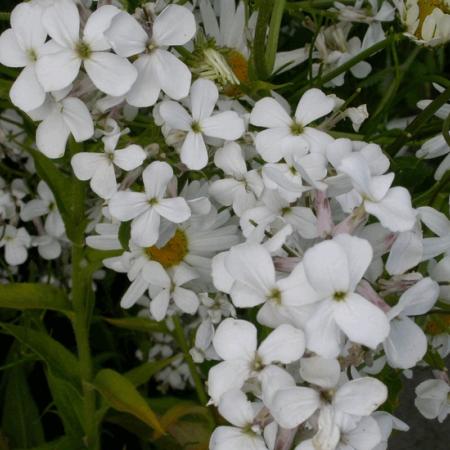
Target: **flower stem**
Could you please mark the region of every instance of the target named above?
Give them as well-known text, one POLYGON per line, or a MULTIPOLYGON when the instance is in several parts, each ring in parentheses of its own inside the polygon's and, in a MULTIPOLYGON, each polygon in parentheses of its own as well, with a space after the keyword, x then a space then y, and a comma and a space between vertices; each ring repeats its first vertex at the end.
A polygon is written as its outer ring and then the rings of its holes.
POLYGON ((266 80, 269 76, 266 63, 266 45, 267 27, 269 23, 271 15, 273 0, 265 0, 259 2, 258 15, 255 31, 253 49, 253 60, 257 75, 259 80, 266 80))
POLYGON ((270 23, 270 27, 268 36, 267 47, 265 56, 265 60, 267 71, 269 75, 273 72, 278 45, 278 41, 280 32, 280 28, 285 6, 286 0, 278 0, 274 2, 270 23))
POLYGON ((191 376, 193 380, 199 401, 203 405, 207 405, 208 398, 205 391, 203 382, 200 377, 197 367, 194 362, 189 352, 189 347, 187 342, 185 336, 180 320, 178 316, 175 315, 172 317, 175 328, 175 337, 184 354, 184 358, 189 368, 191 376))
POLYGON ((405 143, 417 134, 421 127, 427 123, 431 119, 435 112, 439 110, 446 102, 450 100, 450 87, 446 87, 448 88, 443 92, 434 100, 419 114, 416 117, 407 127, 402 135, 397 138, 387 149, 388 154, 394 155, 405 143))

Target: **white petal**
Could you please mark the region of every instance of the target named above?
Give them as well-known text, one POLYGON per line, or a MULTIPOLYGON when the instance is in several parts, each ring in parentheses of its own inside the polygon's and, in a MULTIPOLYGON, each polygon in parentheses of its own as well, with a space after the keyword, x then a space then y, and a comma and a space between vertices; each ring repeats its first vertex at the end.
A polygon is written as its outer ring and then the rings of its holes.
POLYGON ((369 377, 363 377, 349 382, 340 387, 334 396, 333 403, 336 409, 346 413, 358 416, 368 416, 387 400, 387 389, 385 385, 377 379, 369 377))
POLYGON ((117 190, 117 183, 113 164, 108 160, 103 160, 101 164, 98 165, 94 174, 90 182, 91 189, 99 196, 104 199, 108 199, 112 197, 117 190))
POLYGON ((77 8, 74 2, 70 0, 59 0, 46 9, 43 15, 43 23, 49 35, 61 46, 70 48, 74 46, 79 39, 79 34, 80 20, 77 8))
POLYGON ((387 195, 379 203, 374 203, 367 201, 365 203, 365 208, 367 212, 377 217, 381 224, 392 231, 407 231, 412 229, 416 220, 415 216, 415 212, 412 208, 411 203, 411 197, 408 191, 402 187, 395 187, 390 189, 387 195))
POLYGON ((192 84, 191 91, 191 110, 194 120, 200 121, 211 116, 219 96, 217 87, 212 81, 200 78, 192 84))
POLYGON ((344 439, 353 449, 362 450, 375 450, 380 442, 382 438, 381 432, 377 422, 374 418, 369 416, 367 417, 363 417, 356 427, 350 431, 346 433, 344 439))
POLYGON ((155 68, 158 82, 162 90, 170 97, 176 100, 180 100, 188 95, 191 82, 191 73, 188 67, 173 54, 165 50, 158 49, 154 51, 152 63, 155 64, 155 68))
POLYGON ((140 298, 148 288, 148 282, 146 281, 139 275, 131 284, 122 298, 120 304, 122 308, 127 309, 133 306, 140 298))
POLYGON ((129 61, 119 56, 112 53, 100 52, 93 52, 90 58, 84 61, 86 71, 94 84, 98 89, 105 93, 116 97, 126 94, 130 89, 137 78, 137 70, 129 61))
POLYGON ((346 253, 340 245, 333 241, 324 241, 307 250, 303 260, 305 272, 308 280, 313 288, 324 297, 331 296, 338 292, 347 292, 350 285, 350 272, 349 265, 346 253))
POLYGON ((205 143, 203 137, 200 133, 189 132, 187 135, 185 140, 180 151, 180 159, 189 169, 194 170, 200 170, 205 167, 208 163, 208 154, 205 143))
POLYGON ((308 419, 317 409, 320 405, 320 398, 319 393, 312 389, 304 387, 283 388, 275 394, 272 404, 271 413, 280 426, 284 428, 291 429, 296 427, 308 419))
POLYGON ((127 94, 126 99, 129 104, 136 107, 144 107, 153 106, 156 102, 160 93, 161 89, 155 67, 151 55, 141 55, 133 64, 137 71, 137 79, 127 94))
POLYGON ((80 71, 81 61, 73 50, 62 47, 57 50, 49 54, 45 54, 39 58, 36 64, 36 71, 37 77, 46 92, 62 90, 71 84, 75 79, 80 71))
POLYGON ((168 163, 159 161, 154 161, 148 166, 147 166, 142 175, 143 180, 146 193, 149 199, 153 198, 158 199, 162 197, 165 193, 168 184, 173 176, 173 171, 171 167, 168 163))
POLYGON ((227 426, 218 426, 213 433, 209 445, 209 450, 267 450, 267 448, 262 437, 256 434, 249 434, 239 428, 227 426))
POLYGON ((339 363, 337 359, 333 359, 323 358, 319 356, 313 356, 308 358, 303 358, 300 362, 300 376, 306 381, 325 389, 333 389, 338 383, 341 372, 339 363))
POLYGON ((23 245, 12 242, 5 245, 5 258, 6 262, 12 266, 16 266, 22 264, 27 260, 28 254, 27 249, 23 245))
POLYGON ((0 63, 8 67, 22 67, 26 66, 30 62, 26 54, 19 45, 18 41, 13 30, 12 29, 8 29, 0 35, 0 63))
POLYGON ((247 244, 242 244, 232 248, 225 262, 227 270, 233 278, 243 284, 260 292, 262 296, 268 295, 274 287, 275 283, 275 272, 272 260, 269 252, 259 245, 247 244))
POLYGON ((178 103, 174 101, 169 101, 165 100, 160 105, 159 112, 161 116, 168 126, 173 129, 186 131, 190 130, 192 121, 191 117, 185 109, 178 103))
POLYGON ((246 395, 241 391, 237 389, 234 389, 227 392, 221 397, 218 410, 222 417, 232 424, 239 427, 245 427, 253 422, 254 416, 252 405, 247 399, 246 395))
POLYGON ((165 218, 171 222, 176 223, 180 223, 185 221, 190 218, 191 213, 190 209, 185 199, 181 197, 174 198, 168 198, 159 200, 157 204, 154 207, 158 214, 165 218))
POLYGON ((47 36, 47 32, 44 27, 42 21, 42 8, 38 5, 31 3, 20 3, 12 10, 10 20, 12 28, 22 49, 26 51, 32 49, 36 51, 44 44, 47 36))
POLYGON ((271 409, 274 396, 280 389, 295 387, 296 383, 292 375, 285 370, 275 365, 269 365, 262 370, 258 375, 258 379, 261 383, 262 395, 262 399, 265 405, 270 409, 271 409))
POLYGON ((226 318, 219 326, 216 330, 213 342, 214 347, 218 355, 224 360, 240 359, 252 362, 255 357, 255 354, 257 346, 257 331, 255 326, 250 322, 242 320, 238 320, 231 318, 226 318))
POLYGON ((259 289, 249 286, 240 281, 236 281, 232 286, 229 292, 233 303, 236 307, 243 308, 247 308, 259 305, 266 301, 266 297, 261 293, 259 289))
POLYGON ((110 43, 113 49, 119 56, 128 57, 141 53, 145 50, 145 46, 148 39, 147 33, 143 29, 134 17, 125 12, 121 12, 114 16, 108 29, 104 34, 110 43))
POLYGON ((111 46, 104 34, 109 27, 114 16, 120 13, 120 10, 116 7, 112 5, 104 5, 97 8, 89 17, 83 31, 83 41, 87 43, 93 51, 102 51, 110 49, 111 46))
POLYGON ((340 352, 342 344, 342 334, 333 317, 333 310, 329 301, 322 301, 313 315, 306 323, 306 329, 307 343, 306 347, 310 350, 325 358, 334 358, 338 356, 340 352))
POLYGON ((255 144, 257 152, 261 155, 264 160, 269 163, 274 163, 279 161, 284 155, 283 149, 281 144, 284 139, 290 134, 289 128, 281 127, 279 128, 271 128, 258 133, 255 139, 255 144))
POLYGON ((430 207, 419 207, 418 211, 421 221, 434 233, 439 236, 442 237, 450 234, 450 222, 446 215, 430 207))
POLYGON ((241 148, 237 143, 233 142, 228 142, 221 148, 217 150, 214 156, 214 164, 219 168, 223 170, 226 174, 231 175, 237 178, 243 176, 247 173, 247 169, 244 157, 241 148))
POLYGON ((190 10, 180 5, 169 5, 157 16, 153 24, 153 39, 160 45, 168 46, 173 45, 182 45, 189 41, 194 35, 196 31, 196 25, 194 16, 190 10))
POLYGON ((226 179, 221 179, 213 182, 210 187, 209 192, 212 197, 222 205, 227 206, 231 206, 238 197, 242 198, 242 195, 245 195, 245 188, 243 183, 231 178, 226 179))
POLYGON ((121 221, 127 221, 133 219, 146 211, 149 207, 148 201, 145 194, 137 192, 125 192, 117 192, 109 202, 109 209, 112 216, 121 221))
POLYGON ((212 275, 214 286, 220 291, 227 293, 230 293, 234 280, 228 272, 225 266, 225 259, 227 255, 225 251, 214 256, 212 260, 212 275))
POLYGON ((171 282, 170 278, 167 273, 164 269, 161 264, 155 261, 147 261, 142 269, 142 276, 148 283, 156 286, 162 288, 170 288, 171 282))
POLYGON ((199 300, 197 295, 193 291, 177 286, 173 293, 173 298, 176 305, 184 312, 188 314, 195 314, 199 306, 199 300))
POLYGON ((39 108, 45 102, 45 93, 43 88, 39 82, 36 75, 35 67, 33 64, 25 67, 15 81, 10 91, 11 100, 14 105, 26 112, 39 108))
POLYGON ((164 319, 166 315, 170 299, 170 289, 162 289, 156 297, 151 300, 150 307, 150 312, 152 316, 153 316, 155 320, 160 321, 164 319))
POLYGON ((240 389, 249 376, 250 372, 249 366, 247 360, 235 360, 224 361, 212 367, 208 373, 208 393, 215 405, 218 404, 221 396, 228 391, 235 388, 240 389))
POLYGON ((357 294, 353 293, 347 295, 344 301, 333 301, 334 316, 336 323, 351 341, 368 346, 370 348, 374 349, 389 335, 389 322, 384 312, 364 298, 357 294))
POLYGON ((50 158, 59 158, 64 155, 66 145, 70 132, 62 117, 62 115, 55 109, 48 117, 41 122, 37 129, 36 136, 36 145, 40 151, 50 158))
POLYGON ((330 113, 334 108, 334 101, 320 90, 316 88, 313 88, 306 91, 301 98, 296 109, 295 115, 297 122, 305 126, 314 121, 330 113))
POLYGON ((40 199, 34 199, 23 205, 20 214, 20 218, 24 221, 28 221, 34 218, 47 214, 49 211, 48 204, 44 201, 40 199))
POLYGON ((76 98, 71 97, 63 100, 62 103, 62 115, 65 122, 72 134, 76 142, 81 142, 91 138, 94 133, 94 127, 92 118, 88 108, 82 101, 76 98))
POLYGON ((407 317, 400 317, 392 319, 390 333, 384 344, 384 348, 387 359, 390 366, 395 368, 406 369, 414 367, 424 356, 427 350, 427 339, 420 327, 407 317))
POLYGON ((133 144, 123 149, 117 150, 114 153, 114 164, 124 170, 128 171, 136 169, 138 167, 140 167, 146 158, 146 154, 142 147, 138 145, 133 144))
POLYGON ((292 122, 292 120, 284 108, 275 99, 268 97, 266 97, 258 101, 257 101, 250 115, 250 123, 256 126, 268 128, 284 128, 288 130, 292 122))
POLYGON ((207 136, 229 140, 235 140, 241 137, 245 130, 244 121, 235 111, 226 111, 214 115, 203 120, 201 123, 202 132, 207 136))
POLYGON ((364 275, 372 260, 373 252, 371 245, 367 240, 345 234, 341 234, 332 239, 338 243, 347 255, 350 280, 350 290, 353 291, 364 275))
POLYGON ((98 165, 102 163, 106 158, 104 154, 100 153, 95 153, 81 152, 74 155, 71 160, 71 164, 73 169, 76 176, 79 180, 87 180, 91 179, 97 169, 98 165))
POLYGON ((443 380, 438 380, 430 379, 419 384, 416 388, 415 392, 417 396, 415 400, 415 405, 426 419, 434 419, 438 417, 442 409, 448 401, 449 387, 447 383, 443 380))
POLYGON ((258 354, 261 358, 264 365, 267 365, 274 362, 279 362, 286 364, 296 361, 303 355, 305 348, 305 339, 303 331, 296 328, 288 324, 282 324, 269 334, 269 335, 261 344, 258 349, 258 354))
POLYGON ((159 232, 160 218, 159 214, 153 208, 149 208, 149 209, 134 219, 131 226, 131 237, 136 244, 143 247, 153 246, 157 241, 159 236, 159 232))

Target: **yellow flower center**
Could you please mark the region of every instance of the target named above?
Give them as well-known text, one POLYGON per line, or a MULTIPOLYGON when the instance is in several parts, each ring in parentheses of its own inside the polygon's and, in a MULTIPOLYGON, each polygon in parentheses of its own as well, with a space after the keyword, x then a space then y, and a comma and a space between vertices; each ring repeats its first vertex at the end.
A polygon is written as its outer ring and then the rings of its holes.
POLYGON ((450 14, 450 8, 445 0, 416 0, 419 8, 419 23, 416 32, 416 37, 421 38, 421 32, 423 24, 425 20, 433 11, 436 8, 440 9, 443 13, 450 14))
POLYGON ((153 260, 158 262, 166 269, 177 265, 183 261, 188 252, 188 242, 186 234, 183 230, 177 229, 173 237, 163 246, 159 248, 155 246, 149 247, 146 250, 147 255, 153 260))
MULTIPOLYGON (((237 50, 231 49, 226 56, 226 60, 230 68, 240 83, 244 83, 245 84, 249 82, 249 75, 248 62, 246 58, 237 50)), ((224 94, 233 97, 238 97, 242 95, 242 92, 238 85, 230 83, 224 87, 224 94)))

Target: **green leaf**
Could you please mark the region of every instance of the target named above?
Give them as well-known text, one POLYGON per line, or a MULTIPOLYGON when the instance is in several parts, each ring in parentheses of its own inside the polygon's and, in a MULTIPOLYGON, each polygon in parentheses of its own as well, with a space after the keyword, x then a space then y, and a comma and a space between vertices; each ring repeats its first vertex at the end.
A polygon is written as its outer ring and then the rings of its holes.
POLYGON ((80 373, 78 361, 76 357, 60 343, 45 333, 21 326, 8 324, 0 324, 3 331, 13 336, 23 344, 39 356, 40 359, 45 362, 52 373, 60 378, 70 380, 75 386, 79 386, 80 373))
POLYGON ((0 308, 10 308, 23 310, 26 309, 48 309, 66 312, 72 310, 71 305, 66 296, 63 290, 51 285, 35 283, 12 283, 10 284, 4 284, 0 285, 0 308))
POLYGON ((116 319, 110 318, 103 318, 106 322, 116 327, 135 331, 146 332, 167 332, 166 325, 162 322, 158 322, 142 317, 127 317, 125 318, 116 319))
POLYGON ((83 443, 81 439, 75 438, 69 436, 65 436, 55 440, 36 447, 25 449, 16 449, 19 450, 86 450, 86 447, 83 443))
POLYGON ((160 423, 156 415, 145 400, 130 381, 122 375, 115 371, 110 369, 104 369, 99 372, 95 378, 94 383, 95 388, 99 391, 111 406, 118 411, 129 413, 134 416, 160 433, 166 434, 160 423))
POLYGON ((129 243, 131 236, 131 221, 127 222, 123 222, 120 224, 118 237, 121 244, 124 249, 128 249, 129 247, 129 243))
POLYGON ((131 370, 123 375, 135 386, 139 386, 146 383, 150 380, 152 376, 159 372, 169 365, 175 360, 181 356, 176 354, 175 356, 162 360, 151 362, 147 362, 131 370))
POLYGON ((81 437, 84 435, 83 426, 83 401, 81 393, 73 384, 66 380, 54 375, 51 371, 47 371, 47 379, 49 387, 54 403, 56 406, 66 434, 72 437, 81 437))
POLYGON ((9 444, 14 448, 20 447, 24 447, 28 448, 32 446, 38 445, 44 442, 44 435, 40 419, 39 411, 33 398, 28 384, 24 367, 21 365, 8 370, 7 375, 6 391, 3 405, 2 430, 8 439, 9 444))

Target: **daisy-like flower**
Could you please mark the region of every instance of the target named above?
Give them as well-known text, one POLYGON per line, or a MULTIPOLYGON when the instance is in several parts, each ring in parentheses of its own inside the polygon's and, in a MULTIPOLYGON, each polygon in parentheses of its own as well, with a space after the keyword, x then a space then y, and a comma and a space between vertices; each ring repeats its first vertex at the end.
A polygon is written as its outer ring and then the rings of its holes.
POLYGON ((191 215, 190 209, 185 199, 181 197, 171 198, 164 198, 169 183, 173 176, 173 171, 170 165, 165 162, 155 161, 148 166, 144 171, 142 175, 145 191, 144 193, 138 192, 125 191, 117 192, 111 199, 109 206, 111 215, 118 220, 123 221, 128 221, 133 219, 131 226, 131 238, 136 244, 144 247, 154 245, 157 241, 159 236, 160 218, 162 216, 170 222, 179 223, 186 221, 191 215))
POLYGON ((288 153, 293 153, 302 156, 308 151, 323 153, 325 146, 333 140, 329 135, 308 125, 331 112, 335 105, 334 100, 318 89, 314 88, 305 92, 297 106, 294 118, 290 117, 288 113, 279 102, 269 97, 263 98, 256 103, 251 113, 250 124, 267 129, 258 133, 255 139, 256 149, 266 162, 276 163, 288 153))
POLYGON ((36 144, 39 150, 49 158, 55 159, 63 156, 69 136, 72 135, 76 142, 83 142, 91 138, 94 133, 94 126, 92 117, 86 105, 78 98, 67 96, 69 88, 48 95, 45 103, 39 108, 28 113, 36 121, 41 121, 37 128, 36 135, 36 144))
POLYGON ((47 8, 43 15, 42 21, 48 33, 52 40, 45 44, 41 56, 36 65, 37 76, 45 91, 57 91, 65 88, 75 80, 82 64, 91 80, 98 89, 107 94, 115 96, 125 95, 137 79, 137 71, 129 61, 109 51, 111 46, 103 34, 109 26, 112 18, 121 11, 112 5, 104 5, 91 14, 85 25, 82 36, 80 38, 80 16, 77 8, 72 0, 61 0, 47 8))
POLYGON ((45 100, 45 94, 44 89, 39 82, 36 73, 36 62, 40 56, 44 44, 47 36, 47 32, 42 24, 42 8, 38 5, 30 3, 21 3, 15 7, 11 14, 11 28, 3 32, 0 37, 0 63, 9 67, 25 67, 14 83, 10 91, 10 95, 12 103, 19 108, 27 112, 37 108, 42 105, 45 100))
POLYGON ((213 113, 219 94, 216 86, 211 80, 199 79, 192 84, 190 98, 190 115, 179 103, 172 101, 163 101, 160 106, 160 114, 165 123, 174 130, 180 130, 187 133, 180 151, 181 160, 189 169, 200 170, 208 164, 208 152, 203 136, 233 141, 239 139, 243 134, 245 130, 243 119, 234 111, 226 111, 215 114, 213 113))
POLYGON ((317 308, 306 324, 307 345, 308 349, 324 357, 336 357, 341 350, 342 338, 342 332, 352 341, 375 349, 389 334, 389 321, 383 311, 355 292, 357 286, 370 264, 373 252, 369 243, 362 239, 341 233, 332 240, 322 242, 306 251, 303 262, 306 281, 298 287, 297 295, 305 302, 312 303, 318 301, 317 308))
POLYGON ((141 24, 132 16, 125 12, 121 12, 112 20, 111 25, 105 34, 115 52, 122 57, 127 57, 139 55, 134 63, 138 76, 136 82, 128 93, 126 99, 129 104, 138 107, 147 107, 155 104, 161 91, 173 99, 178 100, 188 95, 191 81, 191 73, 185 64, 169 51, 167 47, 184 45, 195 35, 196 27, 194 16, 188 9, 182 6, 173 4, 168 6, 150 23, 141 24))
POLYGON ((71 162, 72 167, 77 178, 81 180, 90 180, 90 185, 92 190, 103 199, 110 199, 117 189, 117 184, 114 165, 126 171, 129 171, 141 166, 146 157, 146 153, 141 146, 134 144, 128 146, 122 149, 116 150, 117 143, 122 134, 116 122, 111 120, 109 124, 113 129, 113 132, 102 138, 104 145, 104 153, 81 152, 73 156, 71 162))
POLYGON ((269 334, 258 347, 257 342, 257 329, 251 322, 229 318, 223 321, 216 330, 213 340, 214 349, 223 361, 212 368, 209 373, 208 384, 208 391, 213 403, 217 404, 223 394, 232 389, 240 389, 248 378, 258 375, 265 367, 277 362, 287 364, 299 360, 303 354, 305 347, 304 332, 288 324, 282 324, 269 334))
POLYGON ((25 228, 17 228, 11 225, 7 225, 2 233, 2 237, 0 240, 0 248, 5 247, 5 261, 12 266, 16 266, 24 263, 28 256, 28 249, 31 244, 31 238, 25 228))

